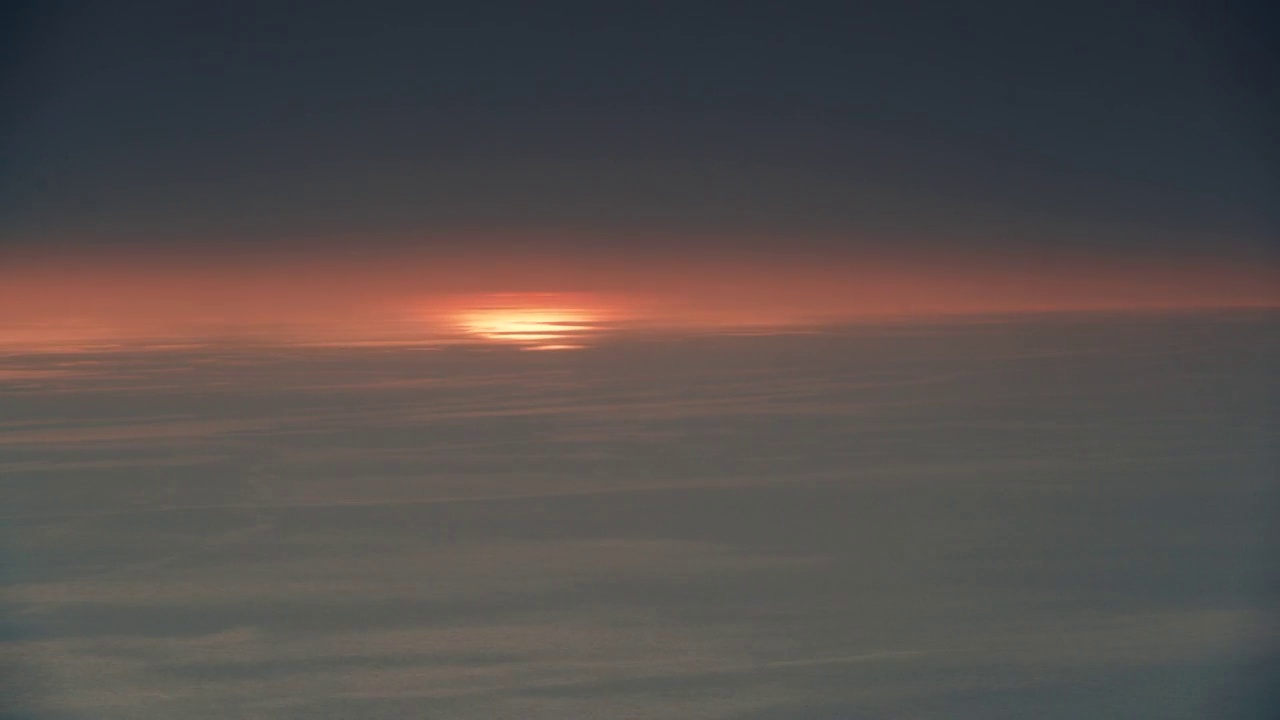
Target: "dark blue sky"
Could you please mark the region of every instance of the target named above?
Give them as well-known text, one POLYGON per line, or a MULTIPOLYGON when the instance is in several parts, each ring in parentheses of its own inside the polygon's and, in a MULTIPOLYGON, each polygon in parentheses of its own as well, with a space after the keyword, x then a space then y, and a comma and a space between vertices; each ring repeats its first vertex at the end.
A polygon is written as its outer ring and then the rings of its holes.
POLYGON ((430 2, 39 3, 19 27, 7 61, 14 104, 5 127, 0 232, 18 244, 254 245, 290 241, 438 242, 453 229, 488 229, 499 235, 571 230, 604 245, 632 243, 637 234, 671 238, 754 236, 773 242, 805 240, 844 245, 909 242, 1039 249, 1070 247, 1271 255, 1278 213, 1268 125, 1247 23, 1207 4, 1123 2, 869 2, 832 10, 827 3, 599 3, 580 6, 488 3, 462 10, 430 2))

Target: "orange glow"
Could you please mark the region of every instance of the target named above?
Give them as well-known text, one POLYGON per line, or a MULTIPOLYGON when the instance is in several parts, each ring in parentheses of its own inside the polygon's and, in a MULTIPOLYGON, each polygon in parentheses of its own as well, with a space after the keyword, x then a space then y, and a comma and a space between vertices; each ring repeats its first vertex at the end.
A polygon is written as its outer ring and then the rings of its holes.
POLYGON ((485 246, 454 253, 384 249, 353 258, 321 245, 286 257, 262 251, 200 255, 156 251, 0 256, 0 347, 78 348, 225 341, 311 345, 366 346, 478 342, 518 349, 568 349, 596 343, 604 333, 633 326, 767 332, 825 322, 1034 311, 1280 306, 1280 266, 1266 262, 1082 254, 1048 258, 924 249, 823 253, 730 251, 730 241, 706 241, 687 251, 637 245, 641 249, 590 253, 583 246, 492 252, 485 246))

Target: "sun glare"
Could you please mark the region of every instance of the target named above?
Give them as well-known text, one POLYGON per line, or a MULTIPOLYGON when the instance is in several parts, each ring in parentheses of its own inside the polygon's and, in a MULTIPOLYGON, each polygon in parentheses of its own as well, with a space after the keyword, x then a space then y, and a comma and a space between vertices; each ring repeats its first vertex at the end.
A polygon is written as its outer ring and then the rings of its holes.
POLYGON ((602 311, 585 308, 579 304, 570 305, 559 303, 567 298, 555 295, 533 294, 511 294, 488 297, 470 307, 458 310, 454 316, 457 326, 469 336, 490 341, 512 344, 533 350, 561 350, 582 348, 581 342, 599 325, 602 311))

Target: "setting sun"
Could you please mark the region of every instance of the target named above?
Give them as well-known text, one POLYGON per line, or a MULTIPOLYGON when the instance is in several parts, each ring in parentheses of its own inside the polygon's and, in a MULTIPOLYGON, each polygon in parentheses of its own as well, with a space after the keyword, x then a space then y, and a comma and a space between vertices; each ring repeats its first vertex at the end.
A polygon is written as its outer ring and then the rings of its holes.
POLYGON ((587 319, 583 313, 575 311, 528 309, 496 309, 492 310, 477 310, 463 315, 462 322, 468 332, 493 340, 532 341, 542 341, 562 338, 585 329, 582 323, 587 319))
POLYGON ((603 321, 605 312, 578 296, 554 293, 511 293, 485 296, 471 299, 451 314, 455 325, 468 336, 486 340, 520 345, 528 349, 573 349, 582 347, 581 342, 603 321))

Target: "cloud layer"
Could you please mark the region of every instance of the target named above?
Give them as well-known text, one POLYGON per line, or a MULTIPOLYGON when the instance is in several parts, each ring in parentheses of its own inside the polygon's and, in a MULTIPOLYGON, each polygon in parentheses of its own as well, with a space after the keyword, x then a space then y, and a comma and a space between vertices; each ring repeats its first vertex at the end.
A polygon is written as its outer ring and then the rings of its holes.
POLYGON ((238 346, 8 355, 0 360, 0 468, 5 474, 7 666, 15 669, 14 706, 47 718, 259 718, 324 717, 825 719, 849 717, 1099 717, 1123 707, 1162 718, 1248 717, 1277 644, 1271 545, 1262 508, 1274 499, 1274 346, 1269 318, 1216 316, 846 328, 800 335, 620 337, 574 353, 530 354, 511 348, 271 348, 238 346))

